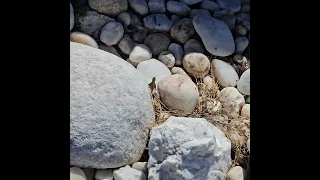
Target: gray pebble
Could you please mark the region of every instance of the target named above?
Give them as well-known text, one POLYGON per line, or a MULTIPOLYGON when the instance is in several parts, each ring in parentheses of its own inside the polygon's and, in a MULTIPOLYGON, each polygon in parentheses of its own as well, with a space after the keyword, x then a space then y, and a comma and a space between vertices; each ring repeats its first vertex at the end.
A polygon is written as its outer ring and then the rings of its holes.
POLYGON ((248 47, 249 43, 249 41, 246 37, 242 36, 238 37, 235 39, 235 44, 236 48, 235 53, 237 53, 242 54, 244 50, 248 47))
POLYGON ((144 15, 148 14, 148 10, 149 12, 147 2, 144 0, 128 0, 128 2, 130 6, 134 11, 140 15, 144 15))
POLYGON ((180 20, 180 17, 176 15, 172 15, 171 18, 172 23, 175 24, 180 20))
POLYGON ((117 18, 117 21, 121 23, 124 27, 128 27, 129 26, 131 22, 131 18, 130 14, 126 12, 123 12, 119 14, 117 18))
POLYGON ((173 39, 182 44, 183 44, 194 35, 195 31, 193 25, 192 19, 188 18, 183 18, 172 27, 170 31, 170 35, 173 39))
POLYGON ((175 1, 168 1, 167 4, 167 10, 172 13, 175 14, 183 16, 187 16, 189 13, 191 9, 186 5, 186 4, 175 1))
POLYGON ((143 23, 145 27, 151 30, 156 30, 160 31, 169 32, 171 28, 173 25, 172 21, 168 18, 166 14, 155 14, 153 15, 148 16, 144 18, 143 19, 143 23))
POLYGON ((187 41, 184 45, 184 54, 187 54, 193 52, 204 53, 205 51, 205 49, 202 43, 194 39, 191 39, 187 41))
POLYGON ((237 36, 245 36, 247 34, 247 30, 243 25, 240 25, 236 26, 234 30, 235 30, 236 37, 237 36))
POLYGON ((175 58, 175 65, 179 66, 182 65, 182 60, 184 53, 184 52, 182 48, 179 44, 173 43, 168 47, 168 51, 172 53, 175 58))
POLYGON ((158 60, 162 62, 164 64, 169 68, 172 68, 175 64, 175 58, 171 52, 167 51, 164 51, 160 53, 158 57, 158 60))
POLYGON ((123 37, 117 45, 118 47, 121 51, 122 52, 127 55, 129 55, 135 46, 137 44, 129 37, 123 37))
POLYGON ((211 12, 216 12, 220 10, 220 8, 218 4, 212 1, 208 0, 203 0, 200 7, 203 9, 209 10, 211 12))
POLYGON ((162 51, 166 51, 167 50, 169 45, 170 45, 170 40, 168 36, 162 33, 155 33, 148 35, 144 41, 144 44, 149 48, 152 53, 153 56, 158 56, 162 51))
POLYGON ((166 5, 165 0, 149 0, 148 4, 149 10, 151 14, 158 14, 165 13, 166 11, 166 5))
POLYGON ((115 22, 111 21, 113 22, 109 22, 102 28, 100 36, 100 40, 107 45, 110 46, 117 44, 121 39, 122 38, 124 33, 124 29, 121 23, 115 22))
POLYGON ((206 15, 211 16, 211 15, 209 11, 204 9, 193 9, 192 11, 191 9, 190 15, 189 15, 191 19, 197 15, 206 15))

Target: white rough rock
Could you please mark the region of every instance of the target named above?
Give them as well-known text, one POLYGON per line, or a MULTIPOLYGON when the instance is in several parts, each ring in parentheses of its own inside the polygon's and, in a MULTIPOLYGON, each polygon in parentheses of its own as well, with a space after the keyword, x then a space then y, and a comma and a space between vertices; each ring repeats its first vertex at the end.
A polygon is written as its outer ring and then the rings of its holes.
POLYGON ((168 51, 164 51, 160 53, 158 57, 159 61, 160 61, 164 64, 169 68, 172 68, 175 64, 175 58, 172 53, 171 53, 168 51))
POLYGON ((104 51, 76 43, 71 42, 70 45, 70 165, 79 167, 100 169, 115 168, 134 163, 140 159, 146 146, 148 135, 148 131, 147 127, 154 123, 155 117, 154 110, 150 95, 150 90, 142 74, 137 71, 134 67, 120 58, 104 51))
POLYGON ((184 53, 183 49, 182 49, 181 45, 175 43, 171 43, 168 48, 168 51, 172 53, 174 55, 175 59, 175 65, 179 66, 182 65, 182 60, 184 53))
POLYGON ((148 84, 152 82, 152 78, 155 77, 156 79, 155 83, 158 84, 159 81, 164 78, 171 75, 171 73, 167 66, 160 62, 159 60, 155 59, 151 59, 142 62, 137 65, 137 70, 143 74, 146 78, 146 83, 148 83, 148 84))
POLYGON ((133 48, 137 45, 136 44, 130 37, 126 36, 127 37, 123 37, 117 45, 118 47, 121 51, 123 53, 127 55, 128 55, 132 52, 133 48))
POLYGON ((74 25, 74 12, 72 4, 70 2, 70 31, 73 29, 74 25))
POLYGON ((113 170, 111 169, 98 169, 96 172, 95 176, 95 180, 113 180, 113 170))
POLYGON ((231 168, 227 174, 227 180, 244 180, 244 171, 242 167, 240 166, 236 166, 232 168, 231 168))
POLYGON ((209 77, 211 76, 207 76, 203 78, 203 81, 206 86, 206 89, 213 89, 213 78, 209 77))
POLYGON ((240 92, 245 95, 250 95, 250 69, 248 69, 244 72, 243 72, 238 82, 237 83, 237 88, 239 91, 240 92))
POLYGON ((70 41, 73 42, 79 43, 82 44, 96 48, 100 48, 99 47, 97 43, 93 38, 86 34, 79 32, 72 32, 70 35, 70 41))
POLYGON ((242 107, 245 103, 245 100, 242 94, 240 94, 238 90, 236 88, 232 87, 226 87, 221 90, 220 96, 218 100, 220 101, 224 109, 227 110, 232 117, 237 117, 240 115, 240 111, 242 107))
POLYGON ((131 167, 127 165, 128 166, 126 166, 114 171, 113 174, 115 180, 147 180, 147 179, 146 175, 142 172, 131 167))
POLYGON ((246 104, 242 107, 241 112, 241 116, 244 116, 250 118, 250 104, 246 104))
POLYGON ((190 78, 186 76, 178 74, 174 74, 176 75, 169 76, 163 79, 158 83, 158 87, 160 94, 161 101, 169 108, 176 110, 180 110, 186 113, 190 113, 195 109, 199 95, 198 88, 190 78))
POLYGON ((77 167, 71 167, 70 170, 70 180, 86 180, 86 178, 85 174, 82 169, 81 169, 77 167))
POLYGON ((204 54, 200 53, 188 53, 190 54, 186 54, 183 59, 183 66, 186 71, 191 75, 196 78, 200 78, 205 76, 209 73, 210 67, 210 62, 208 58, 204 54))
POLYGON ((100 40, 107 45, 111 46, 116 44, 120 41, 124 34, 124 29, 121 23, 119 23, 114 21, 110 21, 112 22, 109 22, 102 28, 100 36, 100 40))
POLYGON ((174 67, 171 69, 171 73, 174 74, 179 74, 187 77, 190 78, 189 76, 182 68, 178 67, 174 67))
POLYGON ((135 46, 131 52, 129 56, 130 61, 136 64, 138 64, 143 61, 148 60, 151 58, 152 58, 152 54, 150 50, 146 45, 142 44, 139 44, 135 46))
POLYGON ((213 67, 213 74, 218 80, 219 85, 220 85, 223 87, 232 87, 236 86, 239 79, 239 77, 237 73, 233 67, 229 64, 221 60, 217 59, 213 59, 211 63, 212 63, 213 67))
POLYGON ((148 143, 150 157, 148 163, 149 179, 158 180, 162 179, 183 180, 222 180, 231 162, 231 144, 222 131, 206 120, 202 118, 195 118, 177 117, 171 116, 167 121, 159 126, 152 128, 149 144, 148 143))
POLYGON ((147 172, 147 162, 137 162, 133 164, 132 167, 133 168, 138 170, 141 171, 146 174, 147 172))

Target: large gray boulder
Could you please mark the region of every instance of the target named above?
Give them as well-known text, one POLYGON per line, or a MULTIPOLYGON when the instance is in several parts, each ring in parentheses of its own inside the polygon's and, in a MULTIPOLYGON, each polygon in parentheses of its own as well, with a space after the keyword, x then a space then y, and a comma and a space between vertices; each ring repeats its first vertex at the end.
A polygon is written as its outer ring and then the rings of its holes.
POLYGON ((200 36, 207 51, 213 55, 223 57, 231 55, 235 50, 235 45, 233 37, 231 32, 227 25, 222 21, 206 15, 199 15, 193 18, 193 24, 196 31, 199 35, 200 36))
POLYGON ((185 180, 222 180, 226 173, 231 162, 231 143, 219 129, 205 119, 201 118, 197 118, 175 117, 171 116, 165 123, 152 129, 149 144, 149 162, 148 160, 149 179, 156 180, 164 179, 185 180))
POLYGON ((77 167, 102 169, 119 167, 137 162, 141 157, 146 145, 148 134, 148 126, 155 121, 155 116, 148 86, 145 82, 143 75, 138 72, 134 67, 122 59, 107 52, 77 43, 70 43, 70 164, 77 167))

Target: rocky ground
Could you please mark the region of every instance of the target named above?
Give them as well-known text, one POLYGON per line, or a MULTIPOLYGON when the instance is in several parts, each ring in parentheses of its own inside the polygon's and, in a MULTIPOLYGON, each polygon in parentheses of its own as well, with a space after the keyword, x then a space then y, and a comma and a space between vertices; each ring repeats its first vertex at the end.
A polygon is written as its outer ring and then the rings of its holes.
POLYGON ((70 7, 70 164, 70 180, 147 180, 218 180, 222 179, 237 180, 250 179, 249 159, 250 141, 250 0, 182 0, 178 1, 166 0, 71 0, 70 7))

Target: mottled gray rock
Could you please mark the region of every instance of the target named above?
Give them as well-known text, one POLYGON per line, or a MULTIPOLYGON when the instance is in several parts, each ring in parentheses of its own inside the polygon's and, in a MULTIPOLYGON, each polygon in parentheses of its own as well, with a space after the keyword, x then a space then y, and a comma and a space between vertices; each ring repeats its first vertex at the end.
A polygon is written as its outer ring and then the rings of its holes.
POLYGON ((87 180, 85 174, 82 169, 81 169, 77 167, 71 167, 70 170, 70 180, 87 180))
POLYGON ((177 23, 180 19, 180 17, 176 15, 172 15, 171 18, 171 20, 173 24, 177 23))
POLYGON ((221 9, 223 9, 231 11, 231 12, 236 13, 240 11, 241 7, 241 0, 217 0, 217 3, 221 9))
POLYGON ((207 51, 213 55, 223 57, 231 55, 235 50, 235 46, 233 37, 228 27, 223 21, 213 18, 209 16, 201 16, 201 15, 193 18, 193 24, 196 31, 199 35, 200 36, 205 47, 207 51))
POLYGON ((134 67, 122 59, 103 51, 76 43, 70 43, 70 165, 81 167, 87 167, 101 169, 121 167, 127 164, 132 164, 140 159, 144 150, 148 136, 148 132, 147 127, 156 120, 151 99, 149 87, 145 83, 143 75, 137 71, 134 67))
POLYGON ((165 13, 166 11, 166 5, 165 0, 149 0, 148 4, 149 10, 151 14, 158 14, 165 13))
POLYGON ((191 5, 196 4, 202 1, 203 0, 181 0, 179 1, 187 5, 191 5))
POLYGON ((121 23, 116 22, 114 21, 110 21, 112 22, 108 22, 102 29, 100 35, 100 40, 107 45, 111 46, 116 44, 120 41, 124 34, 124 29, 121 23))
POLYGON ((200 7, 203 9, 209 10, 211 12, 216 12, 220 10, 220 8, 218 4, 210 0, 203 0, 200 7))
POLYGON ((98 169, 96 172, 95 176, 95 180, 113 180, 113 170, 111 169, 98 169))
POLYGON ((182 60, 184 53, 183 49, 182 48, 179 44, 173 43, 169 45, 168 50, 168 51, 172 53, 175 58, 175 65, 179 66, 182 65, 182 60))
POLYGON ((192 53, 193 52, 204 53, 205 49, 202 43, 194 39, 191 39, 187 41, 184 45, 184 54, 192 53))
POLYGON ((79 32, 72 32, 70 35, 70 41, 82 44, 96 48, 99 48, 97 43, 93 38, 86 34, 79 32))
POLYGON ((146 175, 142 172, 133 168, 130 167, 130 166, 126 166, 114 171, 113 173, 114 177, 115 180, 147 180, 147 179, 146 175))
POLYGON ((76 22, 77 26, 78 26, 80 31, 85 33, 91 36, 93 36, 95 32, 99 30, 107 23, 111 21, 113 21, 115 20, 107 16, 100 14, 95 11, 88 10, 84 13, 80 15, 82 16, 78 17, 78 22, 76 22))
POLYGON ((194 82, 188 77, 184 75, 177 74, 173 74, 175 75, 168 76, 159 81, 158 86, 161 102, 165 104, 165 106, 173 110, 179 110, 185 113, 190 113, 195 109, 199 95, 198 89, 194 82))
POLYGON ((128 2, 130 6, 136 13, 140 15, 144 15, 148 14, 148 5, 146 1, 144 0, 128 0, 128 2))
POLYGON ((148 163, 149 175, 149 179, 163 179, 196 180, 223 180, 226 173, 231 162, 231 143, 225 136, 223 132, 203 118, 195 118, 177 117, 171 116, 167 121, 159 126, 152 128, 150 140, 148 145, 149 149, 149 159, 148 163))
POLYGON ((143 43, 143 42, 147 36, 148 30, 146 28, 140 27, 139 30, 133 33, 132 38, 135 42, 142 43, 143 43))
POLYGON ((109 46, 101 43, 99 45, 99 49, 100 49, 115 55, 119 57, 119 58, 123 58, 121 56, 113 46, 109 46))
POLYGON ((158 56, 162 51, 166 51, 167 50, 169 45, 170 45, 170 40, 168 36, 162 33, 153 33, 146 37, 145 41, 144 39, 144 43, 151 51, 153 56, 158 56))
POLYGON ((170 31, 170 36, 179 43, 183 44, 187 41, 194 35, 195 31, 193 26, 192 19, 188 18, 183 18, 172 27, 170 31))
POLYGON ((242 54, 244 50, 248 47, 249 43, 249 40, 244 36, 239 36, 241 37, 237 37, 235 40, 235 47, 236 45, 235 53, 237 53, 242 54))
POLYGON ((186 4, 175 1, 171 1, 171 0, 167 2, 167 10, 172 13, 175 14, 183 16, 187 16, 189 14, 190 10, 190 9, 186 4))
POLYGON ((72 4, 70 2, 70 31, 73 29, 74 25, 74 12, 72 4))
POLYGON ((129 55, 135 46, 137 44, 129 37, 123 37, 117 45, 118 47, 121 51, 123 53, 127 55, 129 55))
POLYGON ((208 10, 202 9, 193 9, 193 11, 192 9, 189 15, 189 16, 191 19, 197 15, 206 15, 211 16, 210 12, 208 10))
POLYGON ((112 17, 116 16, 122 12, 126 11, 128 8, 128 4, 127 0, 88 0, 88 5, 94 10, 100 13, 111 16, 112 17))
POLYGON ((236 17, 233 15, 227 15, 225 16, 219 18, 219 19, 226 23, 226 24, 231 31, 235 26, 236 21, 236 17))
POLYGON ((130 14, 126 12, 123 12, 119 14, 117 18, 117 21, 121 23, 124 27, 128 27, 129 26, 131 22, 131 18, 130 14))
POLYGON ((164 64, 169 68, 172 68, 175 64, 175 58, 171 52, 167 51, 164 51, 160 53, 158 57, 158 60, 162 62, 164 64))
POLYGON ((155 14, 148 16, 144 18, 143 19, 143 23, 145 27, 151 30, 155 30, 169 32, 171 28, 173 25, 172 21, 165 15, 167 14, 155 14))

